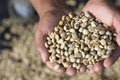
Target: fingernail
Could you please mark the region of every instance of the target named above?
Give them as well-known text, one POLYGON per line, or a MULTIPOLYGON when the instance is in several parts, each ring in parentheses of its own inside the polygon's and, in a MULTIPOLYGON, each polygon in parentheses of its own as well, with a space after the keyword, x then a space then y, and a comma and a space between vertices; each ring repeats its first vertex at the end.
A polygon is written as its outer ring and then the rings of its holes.
POLYGON ((74 76, 76 73, 76 69, 70 68, 69 67, 66 71, 66 74, 70 76, 74 76))
POLYGON ((80 72, 83 73, 86 71, 84 69, 80 69, 80 72))
POLYGON ((96 72, 93 70, 88 71, 92 74, 94 74, 96 72))
POLYGON ((48 62, 47 61, 47 59, 46 59, 42 56, 41 56, 44 63, 48 62))

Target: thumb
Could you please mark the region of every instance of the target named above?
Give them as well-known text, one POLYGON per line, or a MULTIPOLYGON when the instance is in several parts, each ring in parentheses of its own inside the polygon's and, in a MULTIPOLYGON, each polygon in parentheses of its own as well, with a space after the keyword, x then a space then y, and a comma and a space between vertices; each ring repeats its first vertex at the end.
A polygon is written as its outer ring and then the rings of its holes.
POLYGON ((113 18, 114 22, 113 20, 113 25, 115 28, 117 33, 116 40, 119 46, 120 46, 120 13, 118 12, 116 12, 115 15, 114 20, 113 18))

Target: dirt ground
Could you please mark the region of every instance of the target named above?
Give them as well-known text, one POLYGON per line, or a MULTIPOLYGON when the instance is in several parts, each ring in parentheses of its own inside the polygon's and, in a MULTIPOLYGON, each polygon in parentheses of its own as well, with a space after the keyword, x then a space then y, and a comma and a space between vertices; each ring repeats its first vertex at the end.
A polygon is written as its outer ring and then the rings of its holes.
MULTIPOLYGON (((34 38, 35 26, 37 22, 38 21, 32 21, 25 23, 20 23, 22 22, 13 17, 3 19, 0 23, 0 80, 120 80, 120 59, 112 66, 109 68, 95 74, 91 74, 87 72, 83 74, 79 73, 72 77, 66 76, 68 75, 60 74, 56 73, 48 69, 44 63, 42 61, 37 51, 36 51, 34 38)), ((78 13, 79 13, 84 4, 83 5, 84 0, 80 3, 73 0, 67 0, 66 3, 71 6, 72 10, 73 9, 78 13)), ((116 5, 120 6, 120 0, 116 0, 116 5)))

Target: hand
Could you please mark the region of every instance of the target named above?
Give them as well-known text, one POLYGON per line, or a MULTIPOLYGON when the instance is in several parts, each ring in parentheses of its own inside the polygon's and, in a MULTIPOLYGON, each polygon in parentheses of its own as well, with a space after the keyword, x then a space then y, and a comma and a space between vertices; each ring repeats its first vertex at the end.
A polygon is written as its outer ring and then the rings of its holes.
POLYGON ((35 34, 36 43, 37 49, 40 54, 42 58, 42 59, 49 68, 54 71, 61 73, 65 73, 71 76, 75 74, 76 72, 76 70, 72 68, 66 69, 63 67, 59 68, 58 70, 54 70, 54 64, 53 64, 49 61, 49 57, 50 53, 49 55, 47 48, 46 50, 45 44, 46 38, 48 35, 49 34, 53 31, 54 27, 58 24, 58 22, 61 18, 62 15, 66 15, 70 12, 67 10, 63 11, 65 10, 50 10, 48 11, 44 13, 42 13, 44 14, 40 16, 40 20, 38 24, 37 25, 37 26, 35 34))
POLYGON ((116 51, 114 51, 113 55, 110 57, 106 59, 102 62, 100 62, 96 63, 90 71, 90 73, 94 73, 100 71, 105 68, 109 67, 114 64, 116 60, 120 57, 120 14, 118 10, 116 8, 110 1, 111 0, 89 0, 85 7, 83 8, 83 12, 85 11, 89 11, 91 13, 97 18, 101 20, 102 22, 106 24, 112 28, 113 28, 115 29, 117 33, 116 42, 117 42, 119 47, 117 47, 116 51))

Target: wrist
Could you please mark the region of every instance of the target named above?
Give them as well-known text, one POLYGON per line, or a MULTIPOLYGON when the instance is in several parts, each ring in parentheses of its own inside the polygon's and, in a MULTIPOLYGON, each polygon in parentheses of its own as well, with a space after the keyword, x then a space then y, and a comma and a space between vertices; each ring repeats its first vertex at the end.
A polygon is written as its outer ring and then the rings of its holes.
POLYGON ((110 1, 116 1, 114 0, 88 0, 91 1, 95 1, 96 2, 103 1, 101 2, 105 1, 110 2, 108 1, 112 2, 110 1))
POLYGON ((88 0, 91 1, 107 1, 105 0, 88 0))
POLYGON ((100 3, 103 2, 101 3, 107 2, 108 3, 114 0, 88 0, 90 1, 98 3, 100 3))
POLYGON ((65 0, 29 0, 33 6, 36 10, 39 16, 40 16, 46 12, 53 10, 63 10, 63 11, 68 9, 66 5, 65 4, 65 0))

